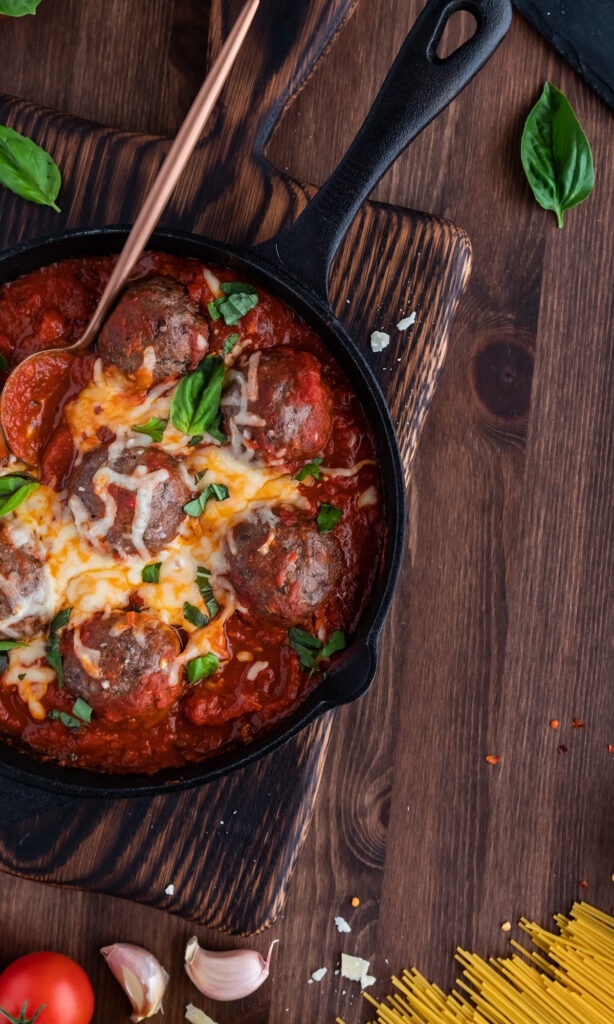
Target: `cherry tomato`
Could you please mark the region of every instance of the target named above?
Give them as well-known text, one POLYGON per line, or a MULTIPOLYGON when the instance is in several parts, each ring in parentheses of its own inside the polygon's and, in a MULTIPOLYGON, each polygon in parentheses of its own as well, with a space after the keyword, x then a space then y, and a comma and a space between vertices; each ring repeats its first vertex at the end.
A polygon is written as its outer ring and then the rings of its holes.
POLYGON ((94 1008, 94 995, 90 981, 83 969, 74 960, 54 952, 45 951, 28 954, 15 961, 0 976, 0 1024, 30 1024, 34 1021, 38 1024, 90 1024, 94 1008))

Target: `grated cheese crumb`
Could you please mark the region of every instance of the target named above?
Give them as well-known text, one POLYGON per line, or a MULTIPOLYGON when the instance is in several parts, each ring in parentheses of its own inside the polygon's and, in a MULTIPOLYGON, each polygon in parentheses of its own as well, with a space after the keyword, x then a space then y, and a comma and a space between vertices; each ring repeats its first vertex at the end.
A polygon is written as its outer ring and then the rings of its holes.
POLYGON ((350 933, 351 929, 350 925, 341 917, 337 916, 334 920, 336 926, 339 933, 350 933))
POLYGON ((321 981, 327 972, 327 967, 321 967, 312 973, 311 978, 312 980, 317 982, 321 981))
POLYGON ((390 344, 390 335, 385 332, 379 331, 375 331, 371 334, 370 343, 372 351, 376 353, 380 352, 390 344))
POLYGON ((187 1004, 185 1018, 190 1024, 217 1024, 206 1013, 192 1004, 187 1004))
POLYGON ((175 888, 174 889, 174 884, 170 883, 165 889, 165 894, 170 896, 174 894, 175 888))
POLYGON ((369 962, 362 958, 342 953, 341 960, 341 976, 349 980, 362 982, 363 978, 368 978, 369 962))
POLYGON ((406 317, 400 320, 396 325, 396 326, 399 331, 403 331, 413 325, 416 321, 417 314, 414 310, 406 317))
POLYGON ((367 974, 365 974, 360 978, 361 990, 363 990, 368 987, 369 987, 375 983, 376 979, 375 977, 367 974))

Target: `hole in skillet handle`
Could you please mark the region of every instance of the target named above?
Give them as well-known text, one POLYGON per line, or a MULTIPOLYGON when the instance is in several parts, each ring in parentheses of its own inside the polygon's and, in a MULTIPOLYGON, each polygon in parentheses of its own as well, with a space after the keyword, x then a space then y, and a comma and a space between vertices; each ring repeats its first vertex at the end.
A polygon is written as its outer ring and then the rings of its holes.
POLYGON ((474 14, 468 10, 462 9, 454 12, 448 19, 444 27, 442 36, 436 50, 436 57, 443 61, 454 53, 463 45, 476 35, 478 24, 474 14))

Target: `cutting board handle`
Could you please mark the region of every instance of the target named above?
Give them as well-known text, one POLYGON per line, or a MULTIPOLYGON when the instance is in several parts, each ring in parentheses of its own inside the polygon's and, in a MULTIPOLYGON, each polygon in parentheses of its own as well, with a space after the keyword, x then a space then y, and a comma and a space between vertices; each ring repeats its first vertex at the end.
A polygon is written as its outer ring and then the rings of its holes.
POLYGON ((331 263, 359 208, 389 167, 407 146, 462 90, 490 57, 506 33, 511 20, 511 0, 429 0, 407 37, 362 126, 340 163, 293 225, 257 247, 257 251, 328 303, 328 280, 331 263), (458 11, 469 11, 476 19, 476 29, 473 36, 446 58, 438 57, 437 51, 450 17, 458 11))

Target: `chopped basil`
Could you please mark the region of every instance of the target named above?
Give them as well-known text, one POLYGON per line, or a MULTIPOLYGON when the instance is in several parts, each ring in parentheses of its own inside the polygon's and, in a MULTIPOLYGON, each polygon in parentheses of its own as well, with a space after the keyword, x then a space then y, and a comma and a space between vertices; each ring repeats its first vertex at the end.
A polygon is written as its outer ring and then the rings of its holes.
POLYGON ((8 474, 0 477, 0 517, 14 510, 23 503, 30 494, 39 487, 39 482, 28 474, 8 474))
POLYGON ((197 435, 192 437, 188 442, 188 447, 195 447, 201 443, 203 439, 203 434, 197 435))
POLYGON ((204 433, 214 421, 218 412, 225 369, 224 361, 221 356, 207 356, 199 365, 197 369, 181 379, 173 395, 170 408, 170 421, 175 428, 188 435, 198 435, 204 433))
POLYGON ((220 287, 224 294, 220 297, 209 302, 207 307, 212 320, 217 322, 221 317, 227 326, 236 326, 239 320, 258 304, 259 298, 256 290, 252 285, 238 282, 223 282, 220 287))
POLYGON ((206 475, 207 469, 203 469, 203 470, 196 472, 194 476, 196 483, 200 482, 201 479, 206 475))
POLYGON ((133 431, 147 435, 151 438, 154 443, 161 443, 168 421, 152 416, 146 424, 137 424, 132 427, 133 431))
POLYGON ((198 628, 202 628, 208 624, 209 618, 206 616, 195 606, 186 601, 183 606, 183 614, 185 619, 196 627, 198 628))
POLYGON ((209 677, 217 672, 219 668, 219 659, 212 651, 189 661, 186 666, 188 679, 190 684, 194 684, 205 678, 209 677))
POLYGON ((210 580, 211 571, 202 566, 197 566, 196 583, 208 612, 211 619, 220 611, 220 607, 214 595, 210 580))
POLYGON ((86 701, 79 697, 73 706, 73 714, 79 719, 84 722, 89 723, 91 722, 92 712, 92 708, 86 701))
POLYGON ((18 679, 19 681, 23 681, 26 677, 26 673, 25 672, 23 673, 18 674, 18 679))
POLYGON ((0 353, 0 370, 5 372, 9 370, 9 364, 5 356, 0 353))
POLYGON ((214 483, 210 483, 197 498, 189 502, 184 506, 183 511, 187 514, 196 518, 203 512, 206 504, 209 499, 220 501, 226 500, 229 496, 229 492, 226 485, 214 483))
POLYGON ((330 532, 340 520, 343 514, 341 509, 332 505, 324 503, 320 507, 317 518, 317 523, 319 532, 330 532))
POLYGON ((289 643, 298 655, 300 666, 313 672, 321 661, 329 658, 333 653, 345 649, 346 645, 345 634, 340 630, 335 630, 324 645, 317 637, 298 627, 293 627, 288 631, 289 643))
POLYGON ((58 631, 68 624, 72 611, 72 607, 61 610, 55 617, 50 624, 49 633, 49 637, 46 643, 45 648, 46 660, 56 672, 58 680, 58 684, 60 688, 64 686, 64 675, 61 655, 59 649, 59 640, 58 631))
POLYGON ((294 479, 298 481, 302 481, 309 475, 318 481, 321 477, 320 466, 323 460, 322 458, 316 457, 311 462, 304 465, 295 475, 294 479))
POLYGON ((61 183, 61 174, 51 156, 31 139, 4 125, 0 125, 0 184, 26 200, 42 205, 50 206, 57 212, 61 212, 55 202, 61 183))
POLYGON ((239 333, 232 333, 225 339, 223 347, 223 352, 228 355, 232 350, 239 339, 239 333))
POLYGON ((157 562, 155 563, 151 563, 143 567, 142 572, 142 581, 145 583, 150 583, 155 584, 159 583, 160 576, 161 562, 157 562))
POLYGON ((0 652, 9 651, 16 648, 21 648, 29 646, 27 643, 19 641, 3 640, 0 643, 0 652))
POLYGON ((63 711, 58 711, 53 709, 48 712, 48 718, 59 721, 68 728, 74 730, 80 728, 82 722, 75 717, 63 711))

